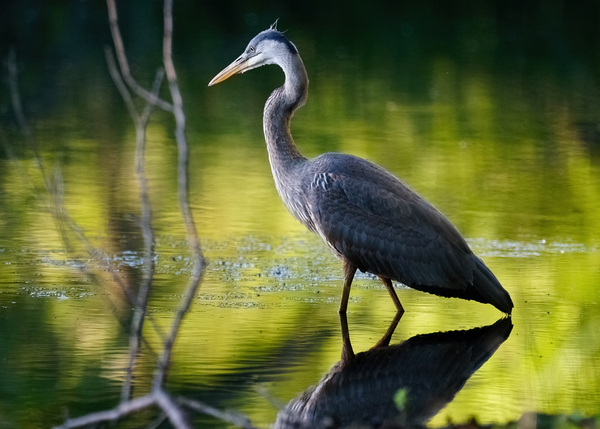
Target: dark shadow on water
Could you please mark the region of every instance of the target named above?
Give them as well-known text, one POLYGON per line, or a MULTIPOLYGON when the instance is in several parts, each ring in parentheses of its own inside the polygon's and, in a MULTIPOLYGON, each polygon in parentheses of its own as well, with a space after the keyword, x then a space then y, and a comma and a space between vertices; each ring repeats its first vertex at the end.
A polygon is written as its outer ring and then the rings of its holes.
POLYGON ((483 365, 509 336, 513 326, 510 318, 504 318, 489 326, 462 331, 441 332, 415 336, 399 344, 389 346, 389 342, 401 316, 397 315, 382 339, 368 351, 354 354, 350 341, 346 317, 341 315, 343 345, 342 358, 318 384, 309 388, 286 406, 278 415, 274 428, 341 428, 352 427, 391 428, 423 425, 451 401, 477 369, 483 365))

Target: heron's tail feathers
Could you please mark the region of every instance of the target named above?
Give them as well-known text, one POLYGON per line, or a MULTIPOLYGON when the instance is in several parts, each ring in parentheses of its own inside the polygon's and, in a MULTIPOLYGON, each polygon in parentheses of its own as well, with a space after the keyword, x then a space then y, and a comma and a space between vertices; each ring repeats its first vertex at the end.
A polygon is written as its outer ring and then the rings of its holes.
POLYGON ((506 314, 511 314, 512 310, 514 306, 511 298, 507 291, 502 286, 495 276, 479 258, 476 258, 476 267, 474 273, 473 286, 478 293, 483 298, 480 302, 486 302, 491 304, 506 314))

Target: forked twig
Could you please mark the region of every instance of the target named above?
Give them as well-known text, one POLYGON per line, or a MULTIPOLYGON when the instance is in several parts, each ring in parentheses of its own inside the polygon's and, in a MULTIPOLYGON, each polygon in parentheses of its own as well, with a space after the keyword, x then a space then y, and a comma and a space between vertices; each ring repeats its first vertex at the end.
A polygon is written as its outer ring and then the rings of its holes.
POLYGON ((118 16, 116 6, 114 0, 107 0, 110 28, 122 74, 125 81, 132 89, 138 95, 151 103, 156 105, 166 111, 173 112, 173 105, 161 99, 155 94, 153 94, 138 84, 132 76, 130 70, 119 28, 118 21, 118 16))
MULTIPOLYGON (((139 184, 142 216, 141 217, 141 227, 144 244, 143 271, 143 276, 135 303, 135 309, 130 330, 130 355, 126 378, 122 388, 121 401, 127 401, 131 396, 133 371, 142 336, 143 324, 146 314, 150 288, 152 283, 155 265, 154 258, 154 237, 152 229, 152 212, 147 181, 144 170, 145 166, 145 148, 147 127, 154 104, 148 102, 145 107, 143 113, 139 114, 115 64, 110 47, 105 47, 105 54, 110 74, 125 103, 136 128, 136 134, 135 169, 139 184)), ((151 94, 157 95, 164 76, 164 71, 160 69, 157 71, 151 94)))
POLYGON ((164 389, 160 388, 158 389, 153 389, 152 395, 155 399, 157 404, 164 412, 168 417, 171 423, 178 429, 186 429, 191 428, 190 424, 187 421, 184 414, 180 408, 171 397, 164 389))
POLYGON ((142 230, 145 246, 145 271, 143 283, 136 301, 136 312, 132 326, 130 345, 130 364, 126 382, 122 392, 122 403, 113 410, 90 414, 80 418, 67 420, 61 428, 73 428, 101 422, 118 420, 136 411, 152 406, 159 407, 175 428, 186 429, 190 427, 182 407, 209 415, 245 428, 253 427, 248 419, 235 413, 223 412, 199 402, 185 398, 173 399, 164 388, 174 344, 184 317, 187 313, 202 279, 206 264, 189 204, 188 183, 188 149, 185 133, 186 122, 182 99, 172 58, 172 37, 173 31, 172 0, 164 0, 163 62, 173 103, 172 105, 161 100, 157 96, 160 80, 158 75, 152 93, 138 86, 131 76, 119 31, 114 0, 107 0, 112 33, 120 66, 120 75, 109 49, 106 53, 110 72, 136 125, 137 142, 136 147, 136 170, 138 177, 142 202, 142 230), (153 238, 151 226, 151 212, 146 179, 143 173, 144 165, 143 159, 147 122, 153 104, 173 113, 176 123, 175 137, 178 151, 178 166, 177 170, 179 202, 194 260, 194 271, 172 323, 170 333, 164 341, 164 350, 159 359, 153 380, 151 393, 140 398, 130 399, 132 371, 138 348, 137 337, 141 332, 154 265, 153 252, 153 238), (137 111, 125 84, 121 78, 121 74, 129 87, 149 103, 141 116, 137 111), (164 103, 170 108, 165 108, 164 103))

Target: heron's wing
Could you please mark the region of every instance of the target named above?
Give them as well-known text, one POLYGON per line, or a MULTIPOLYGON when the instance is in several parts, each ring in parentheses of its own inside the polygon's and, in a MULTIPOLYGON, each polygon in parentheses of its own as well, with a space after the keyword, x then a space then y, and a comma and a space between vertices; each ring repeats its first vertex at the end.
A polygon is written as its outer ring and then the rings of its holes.
POLYGON ((307 197, 310 214, 317 230, 333 249, 362 270, 399 281, 416 288, 420 286, 447 289, 464 289, 472 282, 476 259, 459 233, 442 214, 389 173, 376 168, 366 174, 343 172, 334 172, 317 174, 308 189, 307 197))

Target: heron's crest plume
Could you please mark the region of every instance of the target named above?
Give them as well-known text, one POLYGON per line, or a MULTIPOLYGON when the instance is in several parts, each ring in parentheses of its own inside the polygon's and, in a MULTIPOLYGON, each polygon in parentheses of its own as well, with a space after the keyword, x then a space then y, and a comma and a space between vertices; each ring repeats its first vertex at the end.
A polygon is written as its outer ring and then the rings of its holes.
MULTIPOLYGON (((247 50, 254 46, 260 53, 259 47, 262 43, 267 42, 274 42, 281 45, 285 46, 288 52, 292 54, 298 54, 298 51, 295 45, 286 37, 284 33, 276 29, 270 28, 261 32, 251 40, 249 44, 247 50)), ((268 45, 263 45, 262 47, 268 49, 268 45)), ((272 48, 276 45, 272 45, 271 48, 272 48)))

